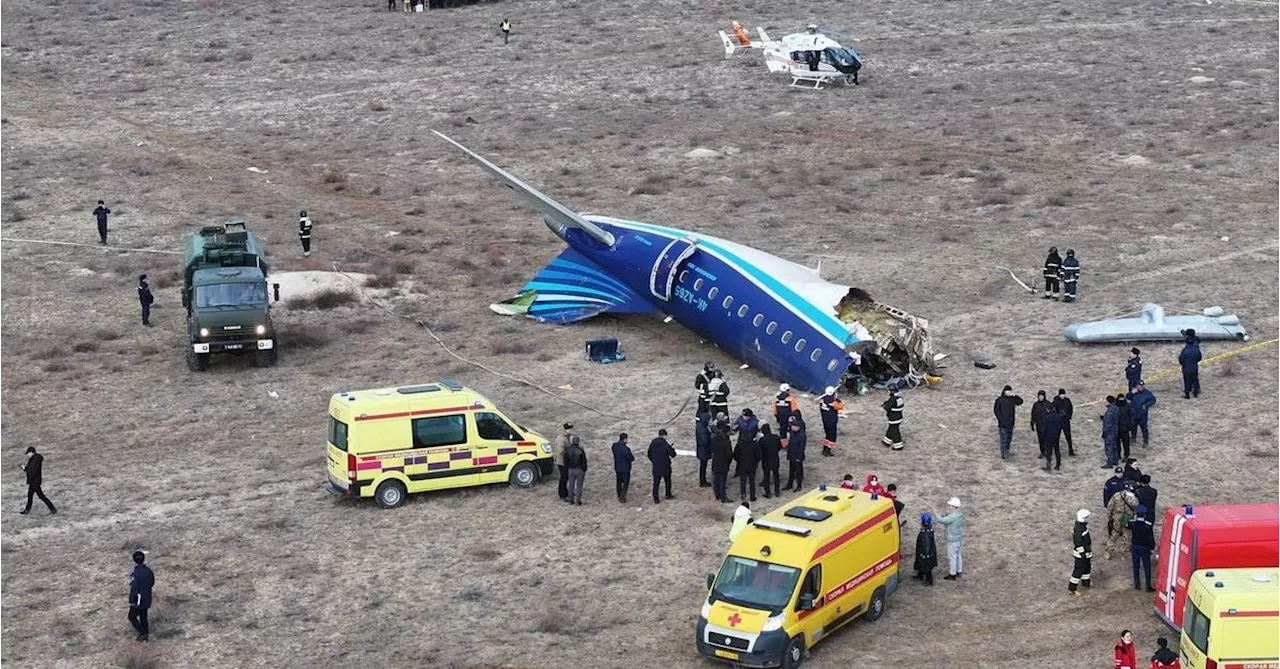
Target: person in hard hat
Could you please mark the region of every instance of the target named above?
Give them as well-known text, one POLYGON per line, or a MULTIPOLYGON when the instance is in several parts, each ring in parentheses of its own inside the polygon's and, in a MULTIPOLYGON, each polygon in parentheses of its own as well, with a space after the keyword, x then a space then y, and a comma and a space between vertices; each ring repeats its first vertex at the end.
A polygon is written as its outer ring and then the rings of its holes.
POLYGON ((730 541, 735 541, 751 522, 752 516, 748 502, 744 500, 735 511, 733 515, 731 527, 729 534, 730 541))
POLYGON ((895 383, 890 390, 890 396, 882 405, 886 415, 887 427, 881 442, 893 450, 902 450, 904 446, 901 434, 901 424, 903 420, 903 414, 905 407, 905 402, 898 387, 895 383))
POLYGON ((737 20, 732 20, 732 29, 740 45, 745 47, 750 46, 750 40, 747 33, 741 24, 737 20))
POLYGON ((1069 591, 1072 595, 1080 596, 1079 587, 1091 588, 1091 569, 1092 547, 1087 521, 1091 514, 1087 509, 1079 509, 1076 515, 1076 521, 1073 528, 1073 549, 1074 567, 1069 582, 1069 591))
POLYGON ((695 378, 695 390, 697 391, 698 403, 698 411, 709 411, 710 403, 710 393, 708 389, 711 381, 715 376, 715 364, 707 360, 703 368, 695 378))
POLYGON ((808 34, 813 35, 818 35, 818 26, 812 23, 807 26, 807 30, 808 34))
POLYGON ((840 411, 845 407, 836 394, 837 389, 833 386, 828 386, 818 403, 824 432, 824 438, 822 442, 822 456, 833 456, 832 450, 837 444, 837 429, 840 411))
POLYGON ((299 213, 298 234, 305 257, 310 257, 310 252, 313 222, 304 209, 299 213))
POLYGON ((791 388, 787 383, 781 383, 775 399, 775 418, 777 422, 780 434, 785 434, 789 429, 790 416, 798 407, 798 402, 795 398, 791 388))
POLYGON ((933 570, 937 565, 938 558, 936 550, 936 543, 933 531, 933 519, 932 514, 926 512, 921 515, 921 527, 915 545, 915 555, 913 567, 916 573, 914 579, 923 581, 925 586, 934 586, 933 570))
POLYGON ((948 502, 948 514, 937 518, 935 521, 947 527, 948 574, 943 580, 956 580, 962 576, 962 551, 964 519, 960 501, 958 497, 952 497, 948 502))
POLYGON ((1064 290, 1063 302, 1073 302, 1077 299, 1078 283, 1081 271, 1081 267, 1074 250, 1068 248, 1066 258, 1062 260, 1061 272, 1064 290))
POLYGON ((728 405, 728 397, 730 393, 730 389, 728 384, 725 380, 721 370, 717 369, 714 372, 714 376, 709 382, 708 388, 709 400, 709 406, 712 416, 718 419, 720 414, 724 415, 726 419, 730 416, 728 405))
POLYGON ((1045 285, 1043 299, 1059 299, 1060 295, 1060 272, 1062 259, 1056 247, 1051 247, 1046 258, 1044 265, 1043 274, 1045 285))

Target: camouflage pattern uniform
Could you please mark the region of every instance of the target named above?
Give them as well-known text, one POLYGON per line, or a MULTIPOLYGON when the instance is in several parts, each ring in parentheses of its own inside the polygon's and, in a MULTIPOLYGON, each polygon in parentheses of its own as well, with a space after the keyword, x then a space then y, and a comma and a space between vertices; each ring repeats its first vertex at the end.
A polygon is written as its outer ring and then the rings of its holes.
POLYGON ((1114 551, 1118 550, 1123 556, 1129 553, 1132 537, 1131 531, 1128 526, 1129 521, 1135 516, 1138 503, 1135 493, 1131 490, 1125 489, 1114 495, 1107 506, 1108 516, 1112 530, 1108 537, 1104 551, 1105 559, 1110 560, 1114 551))

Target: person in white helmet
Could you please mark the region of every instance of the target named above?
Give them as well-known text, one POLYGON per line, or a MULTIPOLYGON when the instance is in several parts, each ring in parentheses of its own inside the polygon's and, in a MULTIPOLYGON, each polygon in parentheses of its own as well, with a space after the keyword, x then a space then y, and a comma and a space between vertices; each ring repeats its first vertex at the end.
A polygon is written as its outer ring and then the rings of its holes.
POLYGON ((947 550, 948 560, 948 574, 943 580, 956 580, 962 576, 962 549, 964 520, 961 508, 961 502, 958 497, 952 497, 948 502, 948 513, 935 519, 937 523, 946 527, 947 550))
POLYGON ((783 382, 779 387, 779 391, 775 398, 775 417, 778 424, 779 434, 785 435, 789 431, 790 419, 792 414, 799 405, 793 394, 790 386, 783 382))
POLYGON ((893 450, 901 450, 904 446, 901 431, 901 426, 905 404, 898 385, 894 384, 890 390, 890 397, 881 405, 886 414, 887 428, 881 442, 893 450))
POLYGON ((1091 539, 1087 525, 1087 521, 1091 514, 1087 509, 1081 509, 1077 511, 1073 532, 1073 549, 1074 567, 1069 583, 1069 592, 1075 596, 1082 596, 1078 589, 1082 586, 1086 588, 1091 587, 1091 562, 1092 554, 1091 539))
POLYGON ((819 398, 820 416, 823 424, 824 436, 822 443, 822 455, 830 457, 834 455, 832 450, 837 444, 837 429, 840 411, 845 407, 837 395, 837 388, 833 386, 828 386, 823 396, 819 398))

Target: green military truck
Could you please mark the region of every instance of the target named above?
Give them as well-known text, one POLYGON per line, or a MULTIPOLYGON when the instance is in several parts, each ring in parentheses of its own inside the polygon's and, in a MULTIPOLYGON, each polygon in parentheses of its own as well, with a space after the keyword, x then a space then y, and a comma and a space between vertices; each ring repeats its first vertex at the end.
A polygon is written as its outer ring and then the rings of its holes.
MULTIPOLYGON (((212 353, 227 352, 253 355, 255 367, 273 366, 277 360, 278 343, 270 314, 267 280, 269 267, 262 245, 247 229, 244 219, 235 219, 218 226, 207 226, 187 239, 184 249, 184 281, 182 301, 187 313, 187 363, 192 372, 207 370, 212 353)), ((273 284, 273 301, 279 301, 279 284, 273 284)))

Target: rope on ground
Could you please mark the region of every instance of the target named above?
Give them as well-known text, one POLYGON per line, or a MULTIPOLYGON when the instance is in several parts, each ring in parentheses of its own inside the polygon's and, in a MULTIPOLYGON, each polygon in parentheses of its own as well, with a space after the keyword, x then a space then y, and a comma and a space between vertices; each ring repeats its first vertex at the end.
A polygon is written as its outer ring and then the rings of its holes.
POLYGON ((1007 271, 1012 278, 1020 285, 1029 292, 1035 293, 1035 290, 1033 288, 1024 283, 1021 279, 1017 277, 1013 270, 1007 267, 1002 266, 998 266, 995 268, 1007 271))
POLYGON ((86 247, 129 252, 142 252, 175 255, 181 255, 183 253, 179 251, 133 248, 110 246, 99 244, 93 244, 51 240, 42 240, 4 237, 0 237, 0 241, 7 242, 30 243, 86 247))
MULTIPOLYGON (((1217 363, 1241 354, 1280 343, 1280 337, 1262 342, 1258 342, 1203 359, 1200 363, 1201 367, 1217 363)), ((1164 369, 1150 376, 1144 376, 1147 385, 1169 379, 1181 373, 1180 368, 1164 369)), ((1106 400, 1097 400, 1081 404, 1076 406, 1089 406, 1099 404, 1106 400)), ((1122 396, 1128 389, 1118 391, 1122 396)))
POLYGON ((462 356, 451 349, 430 327, 424 320, 402 314, 369 296, 354 278, 338 269, 335 262, 334 270, 352 282, 358 292, 370 303, 395 317, 418 325, 450 356, 460 361, 481 369, 495 376, 530 387, 561 401, 570 403, 602 416, 641 425, 664 426, 671 424, 682 415, 692 398, 688 396, 674 415, 665 421, 658 422, 637 420, 629 417, 605 412, 583 402, 558 394, 547 388, 536 383, 496 370, 481 363, 462 356))

